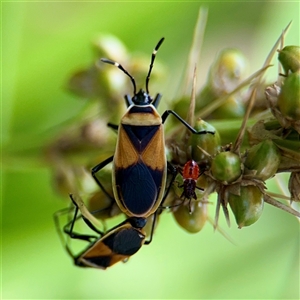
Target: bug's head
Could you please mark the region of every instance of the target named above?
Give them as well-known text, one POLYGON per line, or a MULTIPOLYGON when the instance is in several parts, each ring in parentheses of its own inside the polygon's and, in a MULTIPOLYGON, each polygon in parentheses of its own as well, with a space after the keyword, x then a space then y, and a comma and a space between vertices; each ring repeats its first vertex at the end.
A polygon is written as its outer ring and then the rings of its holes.
POLYGON ((137 228, 141 228, 145 227, 146 223, 147 223, 147 219, 139 217, 130 217, 132 218, 128 218, 127 220, 133 227, 137 228))
POLYGON ((133 96, 132 101, 135 105, 143 106, 144 105, 148 105, 152 103, 153 99, 147 92, 142 89, 140 89, 138 93, 137 93, 133 96))
POLYGON ((102 62, 114 65, 124 72, 131 80, 131 81, 133 85, 133 91, 134 97, 133 95, 132 102, 136 105, 148 105, 152 103, 153 102, 153 98, 149 95, 149 91, 148 87, 151 73, 156 55, 157 52, 160 46, 164 40, 162 37, 154 49, 152 53, 151 60, 148 73, 146 79, 146 91, 145 91, 141 89, 137 94, 136 89, 136 84, 133 76, 129 74, 127 70, 123 68, 123 66, 116 62, 105 58, 101 58, 102 62))

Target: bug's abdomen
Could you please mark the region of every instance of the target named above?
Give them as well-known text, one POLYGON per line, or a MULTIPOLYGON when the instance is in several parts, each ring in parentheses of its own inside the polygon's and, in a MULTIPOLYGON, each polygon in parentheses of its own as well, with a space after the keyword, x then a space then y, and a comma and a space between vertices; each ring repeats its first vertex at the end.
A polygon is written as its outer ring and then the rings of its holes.
POLYGON ((116 183, 118 195, 119 198, 122 202, 126 209, 136 216, 141 216, 148 212, 151 209, 158 199, 158 197, 161 187, 163 176, 163 172, 157 170, 153 170, 144 164, 143 162, 139 161, 138 163, 129 167, 125 169, 118 169, 116 172, 116 183))

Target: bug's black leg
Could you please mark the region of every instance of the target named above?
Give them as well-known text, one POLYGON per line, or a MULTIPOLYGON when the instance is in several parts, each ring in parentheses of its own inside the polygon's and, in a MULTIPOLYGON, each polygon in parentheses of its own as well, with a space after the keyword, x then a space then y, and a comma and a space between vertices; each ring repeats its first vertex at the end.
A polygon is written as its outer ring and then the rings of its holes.
POLYGON ((96 182, 104 193, 113 201, 114 201, 114 197, 109 194, 99 180, 96 176, 97 171, 98 172, 104 167, 111 162, 112 162, 113 158, 113 156, 112 156, 108 158, 94 167, 92 168, 91 173, 96 182))
POLYGON ((199 190, 204 191, 204 189, 200 187, 196 186, 195 188, 197 188, 199 190))
POLYGON ((157 108, 160 102, 162 95, 161 94, 157 94, 155 98, 152 103, 152 105, 156 108, 157 108))
POLYGON ((177 168, 171 164, 171 163, 167 161, 167 167, 169 171, 169 175, 170 173, 171 175, 172 176, 169 184, 167 188, 166 189, 165 195, 164 196, 161 202, 161 205, 159 206, 162 206, 170 191, 172 185, 175 180, 176 176, 177 176, 178 172, 177 168))
POLYGON ((173 166, 170 162, 167 162, 167 166, 169 171, 172 176, 169 184, 162 199, 161 204, 154 214, 153 219, 152 225, 151 227, 151 231, 150 235, 149 240, 145 241, 146 246, 147 245, 151 243, 153 236, 153 235, 155 228, 157 217, 162 211, 163 206, 162 206, 170 191, 172 185, 177 175, 177 168, 173 166))
POLYGON ((157 212, 159 211, 156 211, 153 216, 152 226, 151 227, 151 231, 150 236, 148 241, 147 239, 144 243, 145 245, 149 245, 152 242, 154 230, 155 230, 157 216, 157 212))
POLYGON ((67 228, 70 226, 70 223, 69 223, 64 226, 63 231, 73 239, 77 239, 86 241, 91 242, 99 237, 92 235, 87 235, 78 233, 73 231, 73 225, 72 223, 71 228, 67 228))
POLYGON ((101 235, 103 235, 103 233, 97 229, 96 229, 94 225, 83 216, 82 215, 78 215, 79 209, 77 204, 74 200, 72 195, 70 195, 70 198, 75 206, 73 219, 69 222, 63 227, 63 231, 69 236, 73 239, 77 239, 84 240, 90 242, 95 239, 97 238, 97 236, 89 235, 82 234, 74 232, 74 229, 75 223, 78 219, 82 218, 89 227, 94 231, 101 235))
MULTIPOLYGON (((54 213, 53 217, 55 225, 56 230, 61 241, 61 242, 65 247, 65 239, 63 235, 63 231, 62 231, 59 219, 61 215, 64 215, 70 213, 70 212, 75 209, 73 207, 69 207, 60 210, 54 213)), ((70 224, 70 223, 71 222, 67 223, 70 224)))
POLYGON ((214 136, 215 132, 211 131, 201 130, 203 131, 198 131, 196 130, 192 127, 176 113, 174 111, 170 110, 166 110, 163 114, 161 118, 162 118, 162 123, 164 123, 169 115, 172 114, 174 116, 183 124, 194 134, 208 134, 206 133, 213 134, 214 136))
POLYGON ((167 160, 167 167, 169 172, 168 175, 171 174, 171 176, 172 176, 168 186, 166 189, 165 195, 164 196, 159 207, 161 210, 159 213, 161 213, 162 210, 163 209, 168 209, 174 206, 170 206, 164 207, 163 204, 169 193, 173 183, 174 182, 176 177, 178 173, 178 169, 169 162, 167 160))
POLYGON ((132 98, 128 95, 125 95, 124 98, 125 98, 126 106, 128 107, 133 104, 132 98))
POLYGON ((107 126, 113 129, 114 130, 118 131, 118 128, 119 126, 115 124, 113 124, 109 122, 108 124, 107 122, 107 126))
POLYGON ((56 212, 53 217, 54 217, 55 226, 62 244, 63 246, 66 250, 69 255, 76 261, 76 257, 72 251, 69 245, 68 239, 66 239, 63 235, 63 233, 67 234, 70 238, 80 239, 89 242, 94 241, 96 237, 95 236, 81 235, 73 232, 73 228, 76 221, 82 216, 78 215, 78 207, 69 207, 64 209, 63 209, 56 212), (66 224, 62 229, 60 225, 59 219, 61 215, 69 214, 71 211, 75 211, 74 214, 73 219, 66 224), (70 230, 67 228, 71 226, 70 230))
MULTIPOLYGON (((104 235, 104 233, 95 227, 90 220, 89 220, 82 214, 78 217, 76 218, 77 220, 80 216, 89 228, 97 233, 102 236, 104 235)), ((70 232, 71 231, 72 233, 74 225, 76 220, 75 219, 75 217, 80 209, 77 203, 74 199, 72 194, 69 195, 69 196, 75 207, 75 215, 72 222, 71 228, 70 232)))

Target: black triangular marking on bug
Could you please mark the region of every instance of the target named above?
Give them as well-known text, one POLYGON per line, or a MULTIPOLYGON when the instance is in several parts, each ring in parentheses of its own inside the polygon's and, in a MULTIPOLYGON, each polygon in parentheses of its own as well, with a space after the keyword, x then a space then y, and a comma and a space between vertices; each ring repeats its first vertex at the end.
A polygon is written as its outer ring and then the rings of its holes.
POLYGON ((144 151, 145 147, 149 145, 149 143, 157 131, 159 129, 160 125, 146 126, 138 126, 126 125, 122 124, 122 126, 127 134, 131 142, 134 146, 138 153, 142 153, 144 151))
POLYGON ((113 251, 118 254, 130 256, 134 254, 141 248, 144 238, 144 236, 140 234, 140 232, 134 228, 126 228, 117 233, 117 234, 114 240, 113 251))

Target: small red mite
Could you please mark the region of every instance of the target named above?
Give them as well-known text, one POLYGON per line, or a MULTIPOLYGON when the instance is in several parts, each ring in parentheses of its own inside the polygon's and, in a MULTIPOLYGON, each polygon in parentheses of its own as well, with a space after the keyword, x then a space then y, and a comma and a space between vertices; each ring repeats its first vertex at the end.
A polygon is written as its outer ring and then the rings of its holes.
POLYGON ((183 168, 182 175, 184 179, 190 179, 197 180, 199 176, 200 170, 198 165, 194 160, 190 160, 185 164, 183 168))
POLYGON ((193 197, 196 201, 197 200, 197 196, 195 192, 196 188, 200 190, 204 190, 201 188, 196 186, 198 178, 201 175, 199 166, 198 165, 194 160, 189 160, 184 166, 182 171, 183 183, 180 187, 183 187, 183 191, 180 197, 181 198, 185 199, 189 199, 189 206, 190 208, 190 203, 193 197))
POLYGON ((184 166, 182 171, 183 183, 183 193, 181 194, 181 198, 188 199, 194 198, 196 201, 197 197, 195 192, 197 180, 200 175, 200 170, 198 164, 193 160, 189 160, 184 166))

